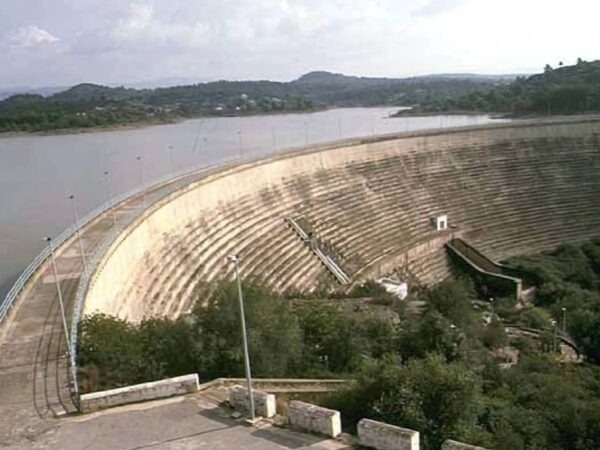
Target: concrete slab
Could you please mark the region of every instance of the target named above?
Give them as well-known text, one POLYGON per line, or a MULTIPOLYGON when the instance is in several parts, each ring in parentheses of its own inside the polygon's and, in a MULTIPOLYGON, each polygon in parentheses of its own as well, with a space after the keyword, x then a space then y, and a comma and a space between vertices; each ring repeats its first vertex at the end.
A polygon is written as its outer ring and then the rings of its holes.
POLYGON ((249 426, 241 419, 231 419, 231 410, 221 408, 200 394, 192 394, 187 396, 115 408, 83 416, 60 419, 59 426, 32 440, 10 448, 17 450, 31 449, 92 450, 108 449, 121 450, 160 449, 185 450, 191 449, 236 450, 242 449, 269 450, 291 449, 298 450, 310 449, 315 450, 350 450, 350 446, 337 441, 267 425, 257 428, 249 426))

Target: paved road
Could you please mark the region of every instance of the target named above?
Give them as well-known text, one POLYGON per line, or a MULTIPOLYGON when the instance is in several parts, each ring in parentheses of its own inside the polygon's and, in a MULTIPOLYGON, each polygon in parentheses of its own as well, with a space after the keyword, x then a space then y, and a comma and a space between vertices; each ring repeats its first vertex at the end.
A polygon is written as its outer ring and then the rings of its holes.
POLYGON ((279 450, 284 449, 305 450, 339 450, 353 448, 348 445, 337 441, 267 425, 256 428, 248 426, 241 420, 230 419, 230 411, 218 407, 211 399, 199 394, 193 394, 188 396, 116 408, 98 413, 60 419, 58 426, 47 432, 37 436, 34 440, 15 445, 14 450, 36 449, 77 450, 81 449, 92 450, 140 450, 144 449, 161 450, 178 450, 199 449, 222 450, 279 450))
MULTIPOLYGON (((68 388, 69 384, 65 339, 60 320, 58 297, 50 262, 46 261, 38 270, 33 280, 19 298, 8 319, 0 328, 0 446, 15 445, 20 441, 32 439, 57 425, 55 417, 75 410, 68 388)), ((71 315, 74 299, 83 267, 77 240, 72 238, 57 250, 58 275, 69 319, 71 315)), ((82 231, 82 238, 85 254, 88 259, 113 226, 113 211, 111 210, 90 223, 82 231)), ((193 173, 147 191, 145 204, 149 205, 185 185, 196 180, 217 169, 212 168, 193 173)), ((143 197, 140 193, 117 205, 114 210, 117 219, 140 209, 144 203, 143 197)))

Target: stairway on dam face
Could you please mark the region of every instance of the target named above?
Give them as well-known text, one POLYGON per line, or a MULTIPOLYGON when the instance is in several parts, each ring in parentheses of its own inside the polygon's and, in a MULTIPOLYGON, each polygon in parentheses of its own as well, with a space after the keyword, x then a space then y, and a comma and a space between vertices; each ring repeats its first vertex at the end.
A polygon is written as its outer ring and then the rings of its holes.
POLYGON ((469 240, 495 258, 550 248, 560 243, 581 241, 599 233, 600 177, 596 176, 600 167, 599 125, 595 123, 568 129, 516 129, 514 133, 479 140, 458 134, 438 141, 432 139, 404 144, 400 140, 381 150, 374 143, 343 163, 292 175, 282 173, 280 180, 198 212, 197 216, 175 227, 154 242, 119 295, 120 315, 132 318, 148 315, 178 315, 188 310, 198 298, 206 297, 214 280, 232 278, 232 269, 225 261, 226 254, 237 253, 243 276, 261 279, 279 291, 309 290, 330 277, 317 259, 284 224, 283 217, 301 213, 318 230, 320 238, 332 244, 345 259, 353 261, 359 268, 355 273, 360 277, 371 276, 379 270, 390 270, 407 262, 409 270, 426 284, 440 281, 449 272, 443 247, 445 238, 431 226, 431 217, 447 213, 455 229, 451 232, 469 240), (388 151, 397 142, 398 151, 388 151))

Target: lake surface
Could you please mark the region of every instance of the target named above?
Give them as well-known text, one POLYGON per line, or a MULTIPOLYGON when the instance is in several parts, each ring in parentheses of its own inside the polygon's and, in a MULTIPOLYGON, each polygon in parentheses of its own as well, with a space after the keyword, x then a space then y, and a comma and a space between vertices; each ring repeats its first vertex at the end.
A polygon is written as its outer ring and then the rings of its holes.
POLYGON ((267 154, 293 147, 345 138, 433 128, 481 124, 494 121, 488 116, 441 116, 389 118, 399 108, 347 108, 304 114, 288 114, 265 116, 195 119, 175 124, 127 130, 108 131, 66 135, 0 138, 0 302, 21 271, 44 246, 42 236, 56 236, 73 222, 71 204, 67 197, 70 193, 76 196, 79 213, 81 217, 107 200, 107 185, 104 172, 109 171, 110 191, 113 196, 129 191, 140 184, 140 168, 137 156, 142 156, 144 176, 146 183, 170 172, 201 164, 212 164, 239 156, 267 154))

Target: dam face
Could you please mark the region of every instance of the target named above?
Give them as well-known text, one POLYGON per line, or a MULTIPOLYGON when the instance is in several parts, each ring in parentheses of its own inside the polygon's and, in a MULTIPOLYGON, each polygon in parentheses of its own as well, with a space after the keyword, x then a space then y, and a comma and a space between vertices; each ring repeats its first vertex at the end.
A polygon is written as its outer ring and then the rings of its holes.
POLYGON ((455 236, 467 239, 493 259, 550 249, 561 243, 578 242, 600 234, 600 120, 575 122, 530 124, 511 124, 405 136, 393 136, 318 147, 225 169, 192 183, 154 204, 116 239, 95 270, 85 301, 85 314, 97 311, 136 321, 148 316, 178 316, 189 310, 196 301, 205 297, 216 280, 233 278, 233 267, 224 260, 229 253, 238 255, 242 276, 259 279, 278 291, 300 291, 334 286, 336 282, 330 271, 284 219, 295 216, 354 282, 386 273, 428 284, 436 283, 449 274, 443 243, 455 236), (432 220, 446 214, 450 227, 438 232, 432 220))

